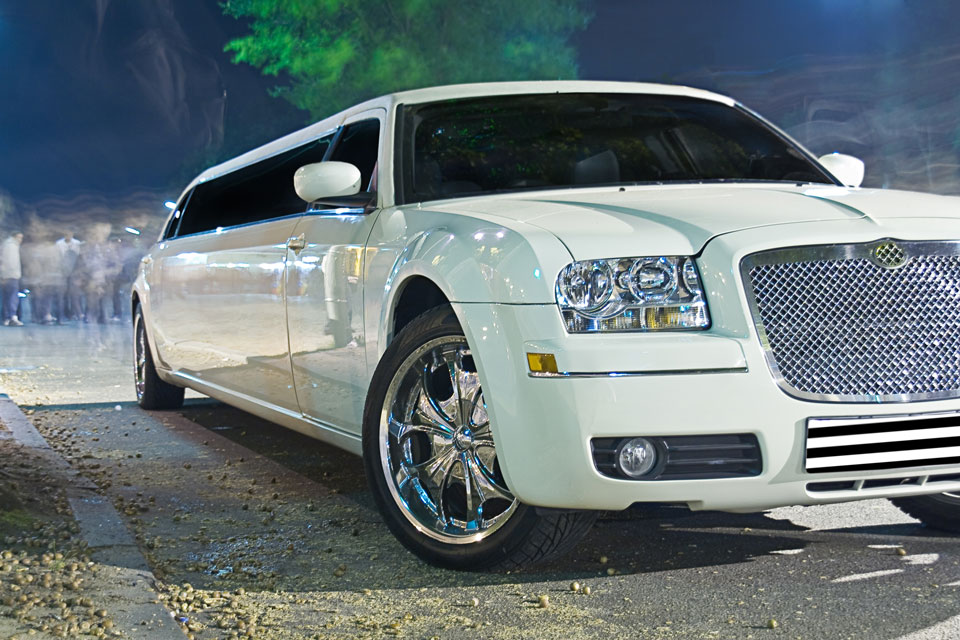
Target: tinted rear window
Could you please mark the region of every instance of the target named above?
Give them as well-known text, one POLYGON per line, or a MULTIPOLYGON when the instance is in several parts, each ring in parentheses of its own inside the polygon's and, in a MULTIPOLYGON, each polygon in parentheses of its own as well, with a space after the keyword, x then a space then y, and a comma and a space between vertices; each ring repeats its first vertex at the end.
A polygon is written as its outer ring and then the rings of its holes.
POLYGON ((294 189, 293 176, 297 169, 306 164, 322 161, 330 141, 329 136, 274 156, 207 182, 197 185, 182 216, 177 236, 185 235, 280 217, 305 211, 306 203, 298 197, 294 189))

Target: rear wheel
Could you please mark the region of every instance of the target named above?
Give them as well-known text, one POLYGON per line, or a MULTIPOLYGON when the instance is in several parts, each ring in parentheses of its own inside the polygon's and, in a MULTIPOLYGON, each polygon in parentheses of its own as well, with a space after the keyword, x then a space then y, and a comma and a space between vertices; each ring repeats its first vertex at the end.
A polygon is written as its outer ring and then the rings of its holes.
POLYGON ((953 533, 960 533, 960 492, 948 492, 939 494, 896 498, 890 499, 892 503, 909 515, 921 521, 930 528, 953 533))
POLYGON ((155 368, 146 332, 144 319, 141 307, 138 303, 134 313, 133 323, 134 331, 135 385, 139 407, 151 410, 176 409, 182 406, 184 398, 184 388, 172 385, 159 378, 155 368))
POLYGON ((511 492, 501 471, 479 376, 467 341, 452 309, 444 305, 413 319, 388 348, 372 380, 364 417, 364 461, 369 484, 387 525, 405 546, 431 564, 458 569, 516 568, 567 551, 588 531, 597 515, 593 512, 541 512, 518 501, 511 492))

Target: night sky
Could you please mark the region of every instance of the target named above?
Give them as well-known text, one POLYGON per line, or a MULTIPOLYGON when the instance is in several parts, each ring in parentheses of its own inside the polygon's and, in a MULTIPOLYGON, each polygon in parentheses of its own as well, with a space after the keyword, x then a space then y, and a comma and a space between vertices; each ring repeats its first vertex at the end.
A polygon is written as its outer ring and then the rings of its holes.
MULTIPOLYGON (((222 50, 227 40, 243 33, 245 25, 221 14, 217 0, 0 0, 0 96, 0 189, 25 202, 86 192, 117 194, 140 188, 175 193, 191 177, 185 168, 222 143, 226 129, 251 147, 306 124, 306 115, 266 92, 276 81, 247 66, 233 64, 222 50)), ((878 185, 919 154, 927 159, 915 171, 946 161, 956 175, 960 127, 954 87, 960 70, 956 25, 960 12, 949 0, 913 2, 902 0, 676 0, 672 1, 610 0, 593 3, 594 18, 588 29, 575 37, 582 79, 678 81, 732 93, 815 147, 827 132, 840 147, 872 157, 899 155, 894 167, 871 175, 878 185), (918 115, 931 124, 923 147, 914 152, 918 115), (831 111, 811 107, 811 96, 840 104, 831 111), (900 134, 891 145, 882 136, 890 129, 900 134), (879 82, 884 91, 872 93, 879 82)))

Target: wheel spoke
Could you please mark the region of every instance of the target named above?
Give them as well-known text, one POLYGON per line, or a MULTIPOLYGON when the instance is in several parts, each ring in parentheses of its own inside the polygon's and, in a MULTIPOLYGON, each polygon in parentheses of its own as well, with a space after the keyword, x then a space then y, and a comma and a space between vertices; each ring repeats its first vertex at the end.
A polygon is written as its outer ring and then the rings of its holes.
POLYGON ((479 383, 479 376, 475 373, 476 384, 471 403, 469 414, 471 423, 475 433, 479 432, 481 428, 489 427, 489 420, 487 414, 485 403, 483 399, 482 389, 479 383))
POLYGON ((400 465, 397 469, 394 475, 394 480, 396 485, 398 489, 403 490, 407 484, 411 477, 411 476, 407 471, 406 467, 400 465))
POLYGON ((408 428, 408 424, 397 419, 391 415, 387 417, 388 423, 388 431, 390 436, 400 444, 405 437, 408 428))
POLYGON ((434 456, 424 462, 409 466, 408 469, 412 467, 416 476, 421 479, 425 477, 436 487, 442 488, 441 483, 436 480, 437 475, 441 475, 444 479, 449 475, 456 462, 457 452, 455 448, 451 446, 445 447, 439 452, 435 452, 434 456))
POLYGON ((482 424, 479 424, 473 428, 473 432, 476 438, 492 438, 492 433, 489 421, 487 421, 482 424))
POLYGON ((448 440, 452 439, 453 433, 446 425, 430 423, 409 424, 410 432, 423 432, 430 436, 438 436, 448 440))
MULTIPOLYGON (((430 391, 431 386, 429 382, 429 377, 432 370, 428 367, 424 367, 421 376, 420 384, 422 401, 419 406, 425 414, 430 417, 431 421, 448 424, 454 429, 456 425, 456 418, 447 412, 447 407, 451 404, 445 399, 434 398, 430 391)), ((442 366, 442 364, 437 364, 437 366, 442 366)))
POLYGON ((492 432, 489 421, 488 421, 473 430, 474 438, 474 448, 495 448, 495 445, 492 432))
POLYGON ((430 512, 434 518, 440 518, 440 514, 439 507, 433 499, 427 492, 416 477, 408 474, 403 467, 395 475, 397 490, 402 499, 409 505, 418 503, 423 505, 430 512))
POLYGON ((435 502, 438 507, 438 511, 437 515, 441 523, 445 526, 450 526, 450 519, 447 514, 445 507, 445 501, 444 494, 447 487, 454 468, 457 463, 456 458, 455 451, 451 450, 454 455, 451 458, 449 465, 445 467, 439 484, 437 487, 437 493, 435 502))
POLYGON ((454 356, 450 372, 451 380, 455 390, 455 399, 457 403, 459 426, 471 426, 475 424, 474 417, 478 402, 482 396, 482 390, 477 372, 467 370, 464 365, 463 359, 471 353, 467 350, 462 348, 457 350, 454 356))
POLYGON ((425 390, 421 388, 413 415, 424 423, 432 425, 438 429, 444 430, 448 433, 452 435, 455 428, 453 424, 434 402, 430 398, 425 390))
POLYGON ((466 503, 466 521, 467 529, 475 528, 479 528, 480 524, 480 509, 484 499, 482 493, 473 481, 474 472, 473 465, 470 461, 467 453, 463 452, 460 457, 460 462, 464 471, 464 479, 466 503))
POLYGON ((423 423, 408 423, 402 422, 391 416, 388 418, 389 424, 389 432, 392 437, 395 438, 398 444, 402 445, 404 441, 417 433, 424 433, 429 436, 438 436, 448 440, 452 439, 453 432, 445 425, 431 422, 423 423))
POLYGON ((440 405, 452 424, 456 427, 463 424, 463 408, 461 404, 460 372, 459 349, 455 350, 446 349, 438 355, 441 361, 437 363, 438 367, 445 367, 451 388, 451 397, 443 401, 440 405))
POLYGON ((494 479, 488 476, 485 464, 475 456, 470 466, 473 473, 473 482, 484 501, 497 498, 512 502, 515 498, 498 485, 494 479))
POLYGON ((453 392, 453 399, 459 402, 463 397, 463 392, 461 386, 461 379, 463 371, 462 362, 462 349, 456 349, 452 354, 448 353, 444 353, 444 359, 446 363, 448 372, 450 379, 453 392))

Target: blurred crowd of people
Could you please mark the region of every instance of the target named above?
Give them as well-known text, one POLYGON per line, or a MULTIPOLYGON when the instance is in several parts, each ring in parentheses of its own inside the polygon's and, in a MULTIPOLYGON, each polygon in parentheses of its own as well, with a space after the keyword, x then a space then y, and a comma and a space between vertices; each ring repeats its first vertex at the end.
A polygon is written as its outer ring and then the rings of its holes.
POLYGON ((56 324, 72 321, 95 323, 122 322, 129 317, 130 292, 142 254, 140 236, 128 233, 118 236, 111 235, 111 225, 106 223, 92 224, 81 240, 71 232, 36 231, 26 236, 21 230, 12 233, 0 243, 0 311, 3 326, 22 326, 25 322, 56 324))

